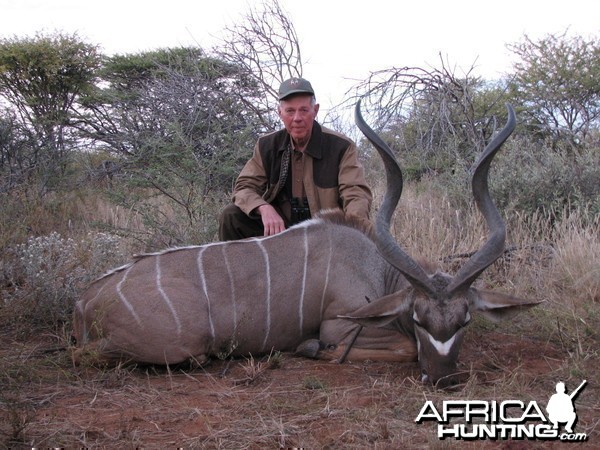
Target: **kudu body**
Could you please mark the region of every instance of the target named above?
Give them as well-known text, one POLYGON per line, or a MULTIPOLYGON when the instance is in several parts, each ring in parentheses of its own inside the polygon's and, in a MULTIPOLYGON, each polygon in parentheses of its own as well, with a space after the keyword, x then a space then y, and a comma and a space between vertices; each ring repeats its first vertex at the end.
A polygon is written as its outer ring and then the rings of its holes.
POLYGON ((321 219, 306 221, 274 237, 209 244, 204 246, 173 249, 160 253, 141 256, 133 263, 116 270, 92 284, 77 304, 74 315, 74 335, 78 344, 93 348, 106 359, 129 359, 140 362, 164 364, 179 363, 191 357, 203 362, 210 355, 243 355, 264 353, 272 350, 294 350, 305 338, 318 337, 336 345, 357 325, 337 317, 353 311, 366 304, 365 295, 373 299, 385 296, 385 274, 390 268, 377 252, 372 241, 362 232, 347 226, 333 224, 321 219))
POLYGON ((212 355, 219 356, 257 354, 277 350, 292 350, 299 346, 299 354, 326 359, 345 357, 352 360, 420 361, 424 380, 446 383, 455 371, 461 341, 472 311, 479 310, 495 317, 535 304, 502 294, 480 291, 470 286, 480 273, 499 257, 504 247, 504 224, 488 193, 487 174, 491 159, 514 128, 515 118, 510 107, 508 124, 485 149, 474 171, 473 188, 475 199, 490 228, 489 240, 465 265, 455 277, 440 273, 429 274, 402 251, 389 232, 390 221, 402 190, 401 171, 390 149, 365 123, 356 105, 356 124, 377 149, 386 166, 387 190, 377 217, 375 240, 346 223, 339 223, 339 214, 327 213, 322 217, 303 222, 276 236, 172 249, 159 253, 139 256, 133 263, 114 270, 91 285, 76 306, 74 314, 75 361, 90 349, 101 360, 127 360, 146 363, 170 364, 192 359, 202 362, 212 355))

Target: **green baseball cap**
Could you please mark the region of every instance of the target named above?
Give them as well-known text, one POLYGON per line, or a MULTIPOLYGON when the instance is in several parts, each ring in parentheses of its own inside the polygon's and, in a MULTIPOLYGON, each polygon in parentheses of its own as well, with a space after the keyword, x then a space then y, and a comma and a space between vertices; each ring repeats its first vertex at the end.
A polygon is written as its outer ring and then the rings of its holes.
POLYGON ((279 89, 279 100, 283 100, 285 98, 294 94, 304 94, 315 95, 315 94, 310 82, 308 80, 301 78, 295 77, 284 81, 281 85, 279 89))

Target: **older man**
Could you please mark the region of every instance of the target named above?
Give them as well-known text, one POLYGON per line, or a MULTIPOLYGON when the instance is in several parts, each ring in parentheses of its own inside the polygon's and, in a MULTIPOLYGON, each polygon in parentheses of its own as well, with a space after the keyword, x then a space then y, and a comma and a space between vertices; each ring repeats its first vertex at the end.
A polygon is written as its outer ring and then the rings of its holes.
POLYGON ((269 236, 282 232, 288 227, 310 218, 323 209, 342 209, 346 215, 368 222, 372 195, 364 177, 364 169, 358 160, 356 144, 347 137, 322 126, 315 120, 319 110, 314 91, 309 81, 302 78, 291 78, 282 83, 279 90, 278 114, 284 125, 283 129, 260 137, 254 149, 253 156, 245 165, 236 181, 233 194, 233 202, 224 209, 220 217, 219 236, 221 240, 232 240, 255 236, 269 236))

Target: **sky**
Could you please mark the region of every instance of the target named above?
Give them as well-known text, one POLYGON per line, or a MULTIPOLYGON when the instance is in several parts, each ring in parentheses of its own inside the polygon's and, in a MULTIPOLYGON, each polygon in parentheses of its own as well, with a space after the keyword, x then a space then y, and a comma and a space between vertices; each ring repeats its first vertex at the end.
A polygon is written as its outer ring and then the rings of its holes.
MULTIPOLYGON (((495 79, 511 71, 513 56, 505 45, 522 41, 525 34, 535 40, 550 33, 557 34, 581 35, 587 38, 600 35, 600 0, 502 0, 495 2, 483 0, 315 0, 278 0, 292 22, 299 38, 304 66, 304 76, 311 81, 323 110, 342 101, 347 90, 373 72, 393 67, 440 68, 440 54, 458 74, 475 66, 474 74, 487 79, 495 79)), ((99 45, 104 54, 133 53, 161 48, 196 45, 208 50, 222 37, 225 27, 236 25, 251 6, 256 7, 261 2, 244 0, 0 0, 0 38, 32 36, 37 32, 75 32, 88 43, 99 45)))

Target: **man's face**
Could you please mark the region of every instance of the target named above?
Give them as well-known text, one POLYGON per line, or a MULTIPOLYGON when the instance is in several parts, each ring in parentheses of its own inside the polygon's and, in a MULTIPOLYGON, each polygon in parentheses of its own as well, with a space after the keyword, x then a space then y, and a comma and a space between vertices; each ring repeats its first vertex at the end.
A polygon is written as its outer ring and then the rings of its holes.
POLYGON ((314 120, 318 114, 319 105, 312 102, 312 96, 308 95, 297 95, 281 101, 278 108, 279 115, 286 129, 290 135, 293 141, 296 146, 304 147, 310 138, 314 120))

